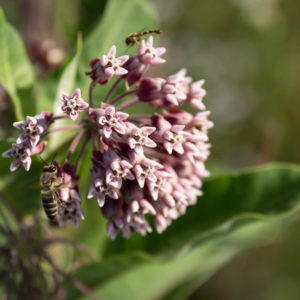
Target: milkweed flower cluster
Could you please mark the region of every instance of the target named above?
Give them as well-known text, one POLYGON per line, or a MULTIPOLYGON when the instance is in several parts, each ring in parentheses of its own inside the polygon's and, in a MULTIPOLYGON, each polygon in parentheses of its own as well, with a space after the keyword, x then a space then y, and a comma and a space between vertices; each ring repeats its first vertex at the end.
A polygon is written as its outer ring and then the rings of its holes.
POLYGON ((45 111, 33 117, 27 116, 26 121, 14 122, 13 126, 20 130, 23 130, 23 133, 17 138, 16 143, 12 144, 12 148, 2 153, 2 157, 7 157, 14 158, 10 166, 10 171, 15 171, 22 164, 27 172, 30 168, 31 164, 31 155, 38 154, 42 153, 46 144, 46 141, 41 141, 41 137, 45 135, 50 125, 53 121, 53 117, 52 113, 45 111))
MULTIPOLYGON (((127 238, 133 233, 144 235, 151 232, 153 227, 161 234, 172 222, 185 212, 188 206, 195 204, 201 193, 202 178, 210 175, 204 164, 210 153, 207 132, 214 124, 208 119, 210 112, 206 110, 203 100, 206 92, 203 88, 204 80, 193 82, 184 69, 166 78, 144 76, 149 67, 165 63, 165 59, 161 57, 167 49, 153 47, 153 38, 149 37, 146 41, 142 41, 136 54, 117 57, 117 51, 115 45, 101 58, 93 59, 90 63, 91 70, 85 74, 91 78, 89 97, 89 104, 83 99, 79 87, 70 95, 61 93, 62 102, 61 111, 69 118, 79 123, 80 130, 71 144, 66 160, 60 170, 60 175, 64 180, 65 185, 61 188, 61 198, 67 204, 59 208, 60 225, 64 225, 67 219, 71 219, 74 225, 78 226, 79 221, 83 216, 80 206, 81 200, 79 193, 77 169, 86 146, 91 141, 93 149, 91 155, 92 164, 91 175, 92 181, 87 197, 97 201, 103 215, 107 220, 107 233, 112 240, 120 233, 127 238), (156 114, 130 114, 125 111, 129 108, 143 102, 158 108, 156 114), (105 97, 94 106, 93 90, 110 82, 113 77, 117 77, 105 97), (69 160, 82 138, 83 142, 75 164, 70 165, 69 160), (124 82, 127 91, 112 98, 120 82, 124 82), (185 111, 187 106, 197 109, 195 114, 185 111), (85 117, 78 118, 79 113, 85 112, 85 117)), ((2 155, 14 158, 12 171, 22 163, 27 171, 30 165, 29 160, 31 155, 42 152, 33 150, 42 143, 40 139, 52 133, 48 129, 49 125, 62 117, 43 112, 44 120, 41 116, 27 117, 26 122, 18 122, 15 126, 25 131, 11 148, 2 155), (23 147, 24 153, 20 155, 19 147, 23 147)))

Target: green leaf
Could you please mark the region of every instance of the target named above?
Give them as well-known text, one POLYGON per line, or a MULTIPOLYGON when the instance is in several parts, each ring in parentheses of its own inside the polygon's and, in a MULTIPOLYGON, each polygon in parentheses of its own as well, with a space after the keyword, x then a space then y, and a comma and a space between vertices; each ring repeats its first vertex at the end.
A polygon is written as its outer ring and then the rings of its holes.
MULTIPOLYGON (((103 258, 103 263, 109 261, 114 253, 122 262, 122 256, 126 261, 127 253, 144 253, 151 256, 153 260, 149 262, 143 262, 139 265, 133 264, 126 272, 114 273, 113 277, 104 282, 100 278, 97 285, 97 271, 89 275, 93 278, 93 284, 89 285, 85 278, 78 275, 80 279, 90 287, 96 295, 104 299, 121 299, 123 294, 129 299, 159 299, 181 285, 191 288, 187 281, 191 280, 199 284, 205 282, 210 276, 238 253, 247 248, 271 242, 284 227, 297 218, 296 212, 300 204, 300 166, 275 164, 248 171, 237 175, 221 176, 207 180, 203 188, 204 196, 200 197, 197 205, 188 209, 186 215, 175 221, 165 233, 161 235, 151 234, 140 239, 135 237, 128 240, 119 240, 109 243, 107 249, 107 258, 103 258)), ((83 297, 75 299, 86 299, 83 297)))
POLYGON ((14 105, 15 112, 17 120, 22 120, 23 118, 21 105, 21 101, 17 93, 17 88, 26 88, 34 84, 34 72, 26 54, 22 41, 17 32, 11 25, 7 23, 2 8, 0 8, 0 66, 1 64, 0 73, 0 82, 8 93, 14 105))
MULTIPOLYGON (((58 83, 55 100, 53 104, 52 113, 56 114, 58 109, 62 104, 61 98, 59 93, 64 92, 68 94, 72 94, 75 88, 75 84, 78 68, 78 64, 80 57, 82 49, 82 38, 80 34, 78 34, 76 51, 74 55, 67 64, 63 72, 62 73, 58 83)), ((51 134, 49 138, 49 142, 47 147, 47 151, 52 151, 56 149, 64 143, 65 143, 67 139, 74 135, 74 131, 72 130, 68 131, 64 130, 66 131, 61 131, 54 134, 51 134)), ((62 119, 55 122, 51 129, 52 130, 59 127, 70 124, 74 124, 75 123, 69 120, 62 119)))
MULTIPOLYGON (((88 37, 84 39, 81 56, 79 62, 79 67, 75 87, 81 89, 83 97, 87 102, 88 96, 88 91, 91 80, 85 73, 90 70, 89 62, 94 59, 102 57, 113 45, 117 45, 117 55, 119 56, 130 53, 125 44, 125 38, 131 33, 141 30, 146 27, 151 29, 157 27, 157 22, 153 8, 147 0, 109 0, 94 29, 88 37)), ((40 94, 39 99, 43 99, 40 102, 40 110, 44 109, 51 110, 50 104, 55 95, 53 88, 57 79, 57 72, 54 72, 40 87, 40 94)), ((110 87, 114 80, 105 86, 97 86, 94 91, 95 107, 99 104, 110 87)), ((134 47, 129 49, 131 52, 137 50, 134 47)))
MULTIPOLYGON (((39 179, 41 171, 41 164, 37 160, 37 158, 33 158, 32 164, 29 172, 26 172, 23 166, 19 166, 17 170, 13 172, 9 172, 9 167, 12 161, 12 158, 6 158, 0 157, 0 200, 4 201, 13 207, 17 215, 24 215, 32 213, 36 211, 40 205, 40 192, 39 179)), ((10 148, 11 148, 11 142, 3 140, 0 143, 0 153, 2 153, 10 148)))
MULTIPOLYGON (((117 275, 125 272, 129 269, 142 263, 151 261, 151 259, 145 255, 141 254, 130 254, 128 255, 111 258, 99 263, 95 263, 89 264, 81 268, 73 278, 81 280, 84 278, 85 284, 91 287, 96 287, 100 284, 104 283, 112 279, 117 275)), ((81 296, 78 290, 74 289, 74 288, 70 282, 66 282, 66 286, 68 291, 67 299, 75 299, 81 296)))

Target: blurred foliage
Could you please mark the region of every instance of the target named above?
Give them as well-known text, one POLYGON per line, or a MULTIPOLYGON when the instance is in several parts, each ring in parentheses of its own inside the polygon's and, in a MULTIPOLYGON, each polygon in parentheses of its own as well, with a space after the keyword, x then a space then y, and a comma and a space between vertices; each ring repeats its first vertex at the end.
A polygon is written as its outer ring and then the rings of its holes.
MULTIPOLYGON (((209 1, 178 0, 156 1, 156 12, 147 0, 113 0, 107 1, 85 0, 18 0, 10 1, 0 0, 6 16, 0 12, 0 81, 7 94, 0 90, 1 153, 10 147, 11 139, 3 139, 14 134, 6 129, 6 125, 27 114, 33 115, 42 110, 53 110, 60 89, 69 92, 78 85, 87 96, 89 80, 84 74, 89 68, 88 64, 91 59, 99 57, 115 44, 120 55, 127 52, 123 39, 131 32, 157 27, 158 13, 164 33, 159 39, 159 44, 167 47, 167 64, 156 69, 166 76, 184 66, 195 81, 204 77, 208 93, 204 101, 212 112, 215 128, 211 133, 212 155, 209 164, 213 174, 225 173, 207 180, 204 185, 204 196, 162 235, 152 234, 146 237, 133 236, 129 241, 119 238, 113 242, 106 237, 105 224, 96 202, 84 199, 83 206, 86 218, 77 231, 70 226, 54 231, 57 236, 69 236, 85 245, 99 256, 97 263, 87 264, 85 255, 68 251, 54 251, 54 255, 65 270, 73 259, 76 263, 74 277, 80 280, 103 299, 230 299, 250 299, 259 284, 253 279, 250 285, 244 270, 252 267, 252 277, 259 276, 269 283, 267 290, 261 289, 257 299, 298 299, 300 291, 297 285, 300 267, 296 262, 300 243, 295 237, 299 228, 297 208, 300 201, 300 168, 294 165, 273 165, 232 175, 226 171, 266 162, 283 160, 296 163, 300 161, 298 132, 300 53, 299 3, 295 0, 209 1), (263 259, 276 251, 276 259, 268 261, 264 266, 278 271, 265 275, 256 258, 257 252, 249 251, 210 279, 202 288, 196 290, 225 264, 243 250, 267 243, 275 245, 265 247, 263 259), (234 293, 240 285, 249 287, 234 293), (21 33, 24 43, 17 32, 10 23, 21 33), (265 279, 269 275, 273 282, 265 279)), ((13 174, 8 173, 9 160, 1 158, 0 173, 0 197, 15 213, 17 219, 23 221, 40 207, 39 186, 33 183, 39 179, 41 164, 36 158, 29 173, 20 168, 13 174)), ((89 172, 90 164, 89 153, 91 149, 86 149, 80 169, 82 195, 86 195, 90 182, 89 172)), ((62 153, 70 137, 55 135, 55 143, 47 155, 51 156, 61 139, 58 159, 62 159, 62 153)), ((68 299, 84 299, 69 280, 64 280, 68 299)), ((96 102, 100 102, 109 86, 96 90, 96 102)))
POLYGON ((296 138, 299 126, 299 85, 298 81, 300 68, 299 49, 299 18, 295 12, 299 10, 299 0, 287 0, 239 1, 231 0, 219 1, 215 0, 209 1, 156 1, 160 13, 161 25, 165 32, 161 42, 168 45, 168 60, 173 62, 166 65, 168 73, 173 72, 185 65, 194 79, 205 78, 208 92, 205 103, 212 112, 211 118, 215 121, 215 128, 211 133, 211 139, 214 146, 212 150, 211 167, 217 171, 240 168, 274 160, 299 162, 299 142, 296 138))

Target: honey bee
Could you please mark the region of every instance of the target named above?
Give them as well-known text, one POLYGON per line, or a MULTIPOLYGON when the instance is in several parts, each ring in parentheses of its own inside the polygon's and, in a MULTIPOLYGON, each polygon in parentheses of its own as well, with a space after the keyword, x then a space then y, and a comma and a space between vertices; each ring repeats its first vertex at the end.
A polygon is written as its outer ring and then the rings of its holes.
POLYGON ((136 32, 131 34, 127 37, 125 41, 126 45, 130 47, 136 44, 137 45, 141 40, 143 37, 143 36, 148 34, 155 33, 159 35, 163 33, 164 32, 160 29, 156 29, 154 30, 150 30, 142 32, 136 32))
POLYGON ((63 178, 58 176, 58 168, 53 164, 45 165, 43 168, 41 176, 40 175, 41 195, 42 201, 45 212, 49 219, 54 223, 58 223, 58 204, 62 205, 63 203, 60 196, 60 192, 59 188, 63 185, 63 178))

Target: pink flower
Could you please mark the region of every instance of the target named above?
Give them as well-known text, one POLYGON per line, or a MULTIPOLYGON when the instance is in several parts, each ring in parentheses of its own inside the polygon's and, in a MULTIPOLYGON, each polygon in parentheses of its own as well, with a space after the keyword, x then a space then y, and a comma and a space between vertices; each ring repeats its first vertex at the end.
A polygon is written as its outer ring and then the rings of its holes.
POLYGON ((149 180, 147 182, 147 186, 150 193, 154 201, 158 200, 159 193, 160 191, 165 192, 167 192, 168 179, 172 176, 167 172, 165 171, 155 171, 154 174, 156 178, 156 180, 155 181, 149 180))
POLYGON ((173 150, 177 152, 179 154, 183 154, 184 152, 183 144, 185 143, 187 137, 191 136, 190 135, 189 133, 183 130, 184 129, 184 125, 173 125, 171 129, 170 130, 165 132, 163 136, 165 140, 164 144, 164 148, 166 149, 169 154, 172 154, 173 150))
POLYGON ((168 110, 164 110, 163 113, 164 116, 166 120, 170 122, 172 124, 176 124, 187 125, 192 121, 193 117, 193 115, 192 114, 185 111, 174 108, 169 108, 168 110))
POLYGON ((61 98, 64 103, 63 104, 60 108, 60 112, 61 111, 67 114, 72 120, 76 120, 78 116, 78 113, 84 111, 89 105, 84 100, 81 96, 81 92, 79 88, 77 88, 73 93, 72 95, 68 95, 65 93, 61 93, 61 98))
POLYGON ((28 148, 33 148, 37 146, 40 140, 41 136, 41 134, 45 134, 48 129, 49 125, 53 122, 52 117, 52 113, 46 112, 48 111, 43 111, 43 112, 33 117, 29 116, 26 117, 26 121, 22 121, 16 122, 13 123, 13 126, 24 131, 17 139, 17 144, 25 143, 28 148))
POLYGON ((118 159, 120 160, 115 160, 111 163, 110 168, 106 170, 106 183, 118 189, 120 189, 122 185, 122 181, 123 179, 134 180, 135 178, 131 171, 129 170, 133 167, 132 166, 128 161, 118 159))
POLYGON ((163 105, 162 100, 163 98, 162 87, 165 82, 166 81, 162 78, 144 78, 146 79, 142 79, 138 87, 137 93, 137 97, 138 95, 140 101, 145 102, 151 102, 152 105, 162 106, 163 105))
POLYGON ((102 108, 100 112, 100 116, 98 121, 101 126, 103 127, 104 135, 107 139, 108 138, 110 137, 112 133, 112 129, 118 133, 121 134, 125 134, 126 130, 126 127, 124 121, 127 119, 128 115, 127 113, 119 112, 115 112, 115 107, 111 105, 106 105, 108 106, 102 106, 105 108, 102 108))
MULTIPOLYGON (((84 220, 84 216, 82 210, 80 206, 80 202, 77 200, 73 200, 74 198, 71 198, 71 200, 67 202, 63 205, 60 205, 58 209, 59 219, 59 225, 60 227, 64 226, 67 220, 70 219, 72 222, 75 228, 78 228, 80 219, 84 220)), ((71 194, 76 193, 73 189, 71 194)), ((73 196, 76 198, 80 196, 78 195, 73 196)))
POLYGON ((163 168, 163 166, 155 161, 147 158, 144 158, 138 165, 137 163, 133 169, 134 173, 135 171, 136 178, 140 187, 143 188, 146 180, 152 181, 156 181, 158 179, 155 175, 155 171, 163 168))
POLYGON ((12 143, 12 148, 2 153, 2 156, 8 158, 13 158, 13 160, 10 166, 10 170, 11 172, 16 170, 21 164, 23 165, 26 171, 29 171, 31 163, 31 150, 24 145, 25 144, 20 144, 14 143, 13 145, 12 143))
POLYGON ((116 190, 113 186, 109 185, 108 186, 103 178, 96 178, 98 179, 94 180, 93 184, 90 188, 88 195, 88 199, 95 197, 96 197, 99 205, 101 208, 105 204, 105 200, 106 196, 110 197, 114 199, 118 199, 118 194, 116 190))
POLYGON ((152 231, 152 230, 142 211, 140 208, 138 201, 134 201, 129 205, 122 206, 123 202, 121 199, 116 200, 108 199, 102 209, 104 216, 109 219, 107 226, 107 234, 111 239, 115 239, 115 238, 120 231, 125 238, 129 238, 132 233, 138 233, 143 236, 152 231))
POLYGON ((162 47, 160 48, 154 48, 153 45, 153 37, 151 36, 146 40, 148 41, 142 40, 142 41, 139 47, 138 52, 139 55, 142 62, 146 64, 153 65, 157 65, 165 62, 166 60, 161 58, 160 56, 164 54, 166 51, 166 49, 162 47))
POLYGON ((157 216, 156 214, 155 221, 155 226, 158 233, 161 233, 167 228, 168 224, 167 220, 162 216, 164 215, 159 214, 157 216))
POLYGON ((105 70, 101 65, 100 59, 93 59, 89 64, 92 69, 91 71, 87 72, 86 71, 86 75, 90 76, 94 83, 98 83, 99 85, 103 85, 107 83, 108 82, 110 78, 105 72, 105 70))
POLYGON ((192 107, 202 110, 205 110, 205 106, 202 101, 204 96, 206 95, 206 90, 202 88, 202 87, 205 82, 204 80, 200 80, 191 84, 189 88, 188 97, 188 101, 192 107))
POLYGON ((146 71, 147 69, 147 65, 142 62, 139 55, 137 54, 133 54, 123 66, 128 72, 127 74, 123 75, 123 78, 127 79, 126 80, 125 85, 126 83, 126 88, 129 89, 131 85, 132 85, 140 80, 142 76, 146 71))
POLYGON ((119 76, 126 74, 127 74, 128 71, 124 68, 122 67, 125 62, 129 59, 129 56, 127 55, 122 56, 118 58, 116 58, 116 47, 112 46, 110 50, 106 53, 108 54, 102 56, 102 59, 100 59, 101 66, 104 68, 104 71, 108 77, 110 77, 114 75, 119 76))
POLYGON ((84 220, 84 216, 81 207, 81 199, 80 195, 78 191, 78 177, 76 175, 74 167, 67 163, 66 163, 61 167, 56 163, 58 170, 63 182, 62 186, 59 189, 62 202, 63 203, 59 203, 58 211, 59 217, 59 226, 64 226, 67 220, 70 219, 72 222, 75 228, 78 228, 80 219, 84 220))
POLYGON ((44 128, 40 125, 38 123, 37 119, 33 117, 27 116, 25 121, 14 122, 13 125, 16 128, 24 130, 24 133, 19 136, 16 142, 19 144, 23 143, 27 141, 30 142, 31 146, 34 147, 37 145, 40 139, 40 134, 44 133, 44 128))
POLYGON ((147 147, 154 148, 157 146, 155 142, 151 139, 148 137, 157 129, 154 127, 149 127, 145 126, 140 128, 136 127, 133 127, 131 131, 130 136, 128 139, 128 144, 131 149, 135 149, 140 152, 144 151, 143 150, 143 147, 147 147))
POLYGON ((162 86, 162 90, 165 95, 165 99, 167 103, 167 104, 176 106, 183 101, 187 99, 188 84, 189 84, 191 80, 190 78, 185 76, 187 70, 183 69, 177 73, 168 77, 163 87, 162 86))

